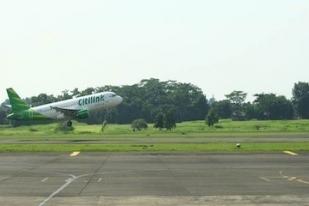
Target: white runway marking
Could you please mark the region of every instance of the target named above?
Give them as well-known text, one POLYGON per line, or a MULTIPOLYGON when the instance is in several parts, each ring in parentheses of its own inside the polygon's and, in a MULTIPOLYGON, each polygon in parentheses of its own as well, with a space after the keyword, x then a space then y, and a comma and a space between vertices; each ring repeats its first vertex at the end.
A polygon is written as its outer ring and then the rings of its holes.
POLYGON ((271 180, 265 177, 261 177, 259 178, 267 182, 271 182, 269 181, 271 180))
POLYGON ((76 152, 73 152, 69 155, 72 157, 79 155, 81 153, 78 151, 74 151, 76 152))
POLYGON ((102 181, 102 178, 99 178, 98 181, 98 183, 102 181))
POLYGON ((64 189, 68 186, 74 181, 82 177, 87 176, 90 174, 86 174, 78 176, 77 176, 70 174, 70 178, 66 179, 65 181, 66 183, 61 186, 51 194, 37 206, 42 206, 48 202, 49 200, 55 196, 64 189))
POLYGON ((285 179, 290 178, 287 176, 283 175, 283 171, 280 171, 279 173, 281 177, 285 179))
POLYGON ((42 202, 37 206, 42 206, 52 198, 64 189, 76 179, 77 177, 73 175, 69 175, 72 177, 67 179, 65 184, 64 184, 55 191, 48 197, 42 202))
POLYGON ((293 181, 298 178, 296 177, 289 177, 288 179, 289 181, 293 181))
POLYGON ((5 177, 0 177, 0 181, 5 180, 11 177, 7 176, 3 176, 5 177))
POLYGON ((279 173, 282 178, 292 182, 294 181, 295 183, 295 181, 301 183, 305 184, 309 184, 309 181, 306 181, 300 178, 296 177, 283 175, 283 173, 281 170, 279 173))
POLYGON ((43 179, 42 178, 41 182, 46 182, 48 179, 48 177, 47 177, 43 179))
POLYGON ((309 184, 309 181, 305 181, 301 179, 297 179, 298 182, 306 184, 309 184))

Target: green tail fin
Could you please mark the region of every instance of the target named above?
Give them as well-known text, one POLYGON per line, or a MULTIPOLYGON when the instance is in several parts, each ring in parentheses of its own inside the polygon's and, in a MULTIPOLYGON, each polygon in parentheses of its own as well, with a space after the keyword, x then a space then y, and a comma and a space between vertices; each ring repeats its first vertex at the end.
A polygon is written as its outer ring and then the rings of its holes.
POLYGON ((30 108, 29 105, 26 104, 18 95, 12 88, 8 88, 7 91, 7 92, 12 109, 13 112, 20 112, 26 110, 28 110, 30 108))

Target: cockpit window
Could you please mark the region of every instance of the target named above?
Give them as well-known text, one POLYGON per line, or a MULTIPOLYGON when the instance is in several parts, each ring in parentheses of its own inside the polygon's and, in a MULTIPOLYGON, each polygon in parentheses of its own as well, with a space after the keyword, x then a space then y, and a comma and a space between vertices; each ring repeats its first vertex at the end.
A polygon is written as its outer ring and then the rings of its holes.
POLYGON ((110 96, 111 97, 115 97, 118 96, 114 93, 111 93, 110 96))

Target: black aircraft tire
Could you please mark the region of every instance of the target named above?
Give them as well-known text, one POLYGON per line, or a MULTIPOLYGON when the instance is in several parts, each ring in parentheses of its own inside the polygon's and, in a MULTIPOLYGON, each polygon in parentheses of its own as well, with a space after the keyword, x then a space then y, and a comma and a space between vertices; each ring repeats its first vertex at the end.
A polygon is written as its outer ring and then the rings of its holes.
POLYGON ((67 126, 70 127, 72 126, 72 121, 67 121, 67 126))

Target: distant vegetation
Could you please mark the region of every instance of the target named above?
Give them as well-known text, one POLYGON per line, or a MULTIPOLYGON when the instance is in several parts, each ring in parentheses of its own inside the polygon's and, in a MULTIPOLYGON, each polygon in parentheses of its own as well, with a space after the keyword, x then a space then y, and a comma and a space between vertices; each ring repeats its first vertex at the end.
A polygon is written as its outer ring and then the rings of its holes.
POLYGON ((213 108, 211 108, 208 113, 205 120, 206 120, 206 122, 209 127, 214 126, 214 124, 218 123, 219 122, 219 118, 217 113, 216 112, 213 108))
POLYGON ((135 131, 139 131, 145 129, 149 128, 148 127, 148 126, 147 122, 143 119, 137 119, 133 121, 131 125, 132 130, 135 131))
MULTIPOLYGON (((255 100, 251 102, 246 101, 247 94, 243 91, 234 91, 226 95, 226 99, 218 101, 212 98, 208 99, 200 88, 189 83, 181 83, 174 81, 161 81, 157 79, 147 79, 133 85, 117 86, 105 86, 93 88, 91 87, 81 91, 76 88, 70 91, 68 90, 63 91, 61 95, 55 96, 46 94, 42 94, 24 99, 33 106, 36 106, 53 102, 72 98, 74 96, 81 96, 104 91, 113 91, 122 96, 124 100, 120 106, 110 111, 103 111, 95 113, 84 122, 91 124, 101 124, 105 120, 111 123, 131 124, 133 120, 143 118, 147 122, 154 123, 159 126, 162 126, 164 120, 162 119, 162 125, 158 119, 159 118, 169 118, 170 122, 178 122, 198 120, 204 120, 207 116, 209 109, 213 109, 218 118, 230 118, 234 120, 249 120, 253 119, 262 120, 282 120, 297 119, 301 118, 305 119, 309 119, 309 83, 303 82, 299 82, 295 84, 292 91, 293 95, 293 99, 287 99, 286 97, 270 93, 265 93, 255 94, 255 100)), ((6 101, 0 106, 0 124, 7 124, 6 116, 10 110, 4 106, 9 103, 6 101)), ((166 128, 174 128, 175 124, 170 124, 166 128)))

